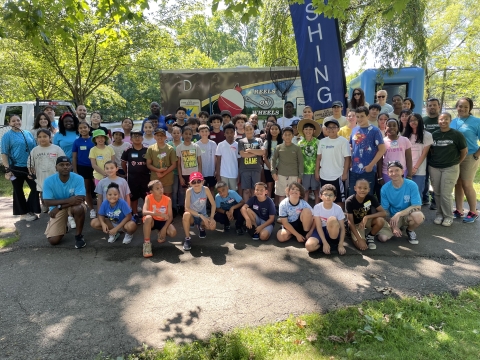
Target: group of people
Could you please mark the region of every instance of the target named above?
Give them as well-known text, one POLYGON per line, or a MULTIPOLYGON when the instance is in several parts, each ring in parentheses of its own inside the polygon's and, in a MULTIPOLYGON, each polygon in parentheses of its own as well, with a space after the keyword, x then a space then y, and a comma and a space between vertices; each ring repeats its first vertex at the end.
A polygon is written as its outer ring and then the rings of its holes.
POLYGON ((10 117, 10 130, 2 137, 2 160, 13 187, 13 213, 28 221, 35 220, 40 212, 48 212, 50 217, 45 234, 52 245, 60 243, 68 228, 76 229, 75 248, 86 246, 82 233, 86 215, 89 210, 91 227, 107 234, 108 242, 115 242, 124 231, 123 243, 130 243, 138 226, 143 226, 143 256, 152 257, 151 232, 157 230, 157 241, 161 243, 178 234, 172 220, 180 213, 184 234, 183 248, 187 251, 191 248, 191 226, 197 227, 199 237, 203 238, 220 223, 226 233, 234 221, 236 234, 243 235, 245 231, 255 240, 269 240, 276 221, 282 225, 275 236, 282 242, 293 238, 304 243, 307 251, 336 249, 341 254, 345 254, 344 239, 349 232, 354 244, 359 250, 376 249, 375 239, 382 242, 405 233, 411 245, 419 243, 414 229, 424 222, 421 206, 429 195, 429 180, 433 188, 431 208, 437 210, 435 224, 451 227, 454 217, 462 217, 465 223, 473 222, 478 218, 473 180, 479 164, 480 119, 470 115, 474 104, 470 98, 460 98, 456 104, 458 115, 454 120, 449 113, 440 113, 439 99, 427 99, 427 117, 413 113, 414 100, 396 95, 392 97, 393 107, 386 103, 388 94, 382 89, 377 94, 378 104, 366 104, 363 90, 356 88, 345 118, 342 101, 335 101, 332 106, 333 114, 318 123, 310 106, 304 107, 302 120, 293 115, 294 103, 286 101, 283 117, 268 116, 263 129, 259 128, 257 114, 233 116, 227 111, 211 115, 202 111, 198 117, 187 118, 187 109, 179 107, 174 114, 162 116, 157 102, 150 104, 151 113, 143 122, 140 130, 133 129, 133 121, 126 117, 119 128, 109 130, 101 125, 101 114, 93 111, 90 124, 86 122, 87 110, 82 104, 73 112, 60 115, 57 129, 53 126, 54 118, 47 112, 40 113, 31 132, 21 130, 21 118, 16 115, 10 117), (31 189, 27 200, 23 192, 24 181, 31 189), (470 208, 465 216, 463 208, 464 193, 470 208), (452 211, 452 192, 455 186, 456 211, 452 211))

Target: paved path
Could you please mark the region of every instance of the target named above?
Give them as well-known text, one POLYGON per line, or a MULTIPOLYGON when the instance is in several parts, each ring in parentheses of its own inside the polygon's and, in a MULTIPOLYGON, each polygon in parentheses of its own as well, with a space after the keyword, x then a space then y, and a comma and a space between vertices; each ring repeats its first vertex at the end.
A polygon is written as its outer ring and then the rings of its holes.
POLYGON ((309 255, 301 245, 292 241, 282 245, 274 240, 263 243, 253 241, 247 236, 239 237, 234 234, 209 233, 206 239, 193 238, 191 252, 183 252, 180 241, 154 245, 154 257, 147 259, 142 258, 142 236, 138 230, 131 245, 124 245, 119 241, 109 245, 101 234, 88 228, 85 232, 87 248, 74 250, 73 234, 68 234, 60 246, 54 248, 48 244, 43 234, 47 220, 45 214, 33 223, 19 222, 11 215, 11 199, 0 198, 0 227, 17 227, 21 239, 11 247, 0 251, 0 359, 92 359, 101 352, 118 356, 144 344, 161 347, 168 338, 180 342, 207 337, 213 331, 226 331, 238 326, 253 326, 285 319, 291 314, 328 311, 339 307, 384 297, 373 288, 379 286, 393 287, 394 296, 419 296, 434 292, 455 291, 480 283, 480 222, 465 225, 457 221, 451 228, 432 225, 434 213, 425 208, 428 224, 417 231, 421 243, 414 247, 404 238, 377 245, 377 250, 360 253, 349 244, 346 256, 309 255))

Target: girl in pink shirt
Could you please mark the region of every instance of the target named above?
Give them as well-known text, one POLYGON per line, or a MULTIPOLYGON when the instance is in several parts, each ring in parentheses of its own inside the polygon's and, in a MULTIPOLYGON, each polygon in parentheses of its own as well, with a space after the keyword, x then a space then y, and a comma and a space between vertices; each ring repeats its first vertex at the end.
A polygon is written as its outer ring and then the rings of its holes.
POLYGON ((386 132, 387 136, 383 139, 386 147, 386 152, 383 158, 382 176, 384 183, 391 181, 387 174, 388 173, 387 168, 388 163, 392 161, 399 161, 405 170, 404 176, 409 179, 412 179, 412 162, 411 143, 409 139, 400 135, 399 124, 396 119, 391 118, 387 121, 386 132))

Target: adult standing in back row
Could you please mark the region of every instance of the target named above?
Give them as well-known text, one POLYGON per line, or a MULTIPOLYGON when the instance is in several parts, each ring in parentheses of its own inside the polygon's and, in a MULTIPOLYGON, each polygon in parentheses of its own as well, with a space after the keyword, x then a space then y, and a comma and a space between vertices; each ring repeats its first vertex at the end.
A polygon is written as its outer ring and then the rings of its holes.
POLYGON ((277 124, 279 124, 282 130, 286 127, 291 127, 294 120, 300 120, 300 118, 296 116, 293 115, 294 106, 293 102, 289 101, 286 101, 284 105, 284 116, 278 119, 277 120, 277 124))
POLYGON ((381 110, 380 113, 389 113, 393 112, 393 108, 390 104, 386 103, 386 101, 388 94, 386 90, 379 90, 376 95, 377 97, 378 104, 381 106, 381 110))

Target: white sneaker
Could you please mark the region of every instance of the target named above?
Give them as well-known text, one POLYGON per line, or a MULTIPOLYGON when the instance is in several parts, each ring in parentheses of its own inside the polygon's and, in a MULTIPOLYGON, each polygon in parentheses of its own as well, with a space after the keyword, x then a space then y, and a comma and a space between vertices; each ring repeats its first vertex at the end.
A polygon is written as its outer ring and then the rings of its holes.
POLYGON ((436 217, 433 222, 435 223, 433 224, 440 225, 441 225, 443 221, 443 216, 439 215, 437 216, 436 217))
POLYGON ((92 219, 96 218, 97 215, 95 209, 91 209, 90 212, 90 218, 92 219))
POLYGON ((21 215, 20 220, 31 221, 37 220, 39 218, 33 213, 29 213, 21 215))
POLYGON ((71 229, 75 229, 76 228, 76 224, 74 218, 70 216, 68 216, 68 224, 71 229))
POLYGON ((114 235, 110 235, 108 239, 108 243, 113 243, 117 240, 120 235, 120 232, 118 232, 114 235))
POLYGON ((123 244, 128 244, 132 241, 133 237, 133 234, 131 235, 127 233, 126 233, 123 240, 123 244))

